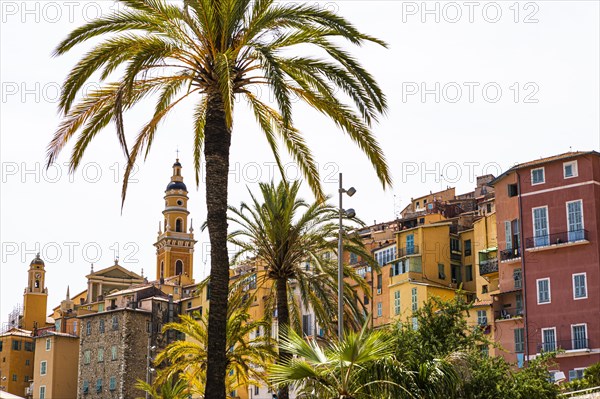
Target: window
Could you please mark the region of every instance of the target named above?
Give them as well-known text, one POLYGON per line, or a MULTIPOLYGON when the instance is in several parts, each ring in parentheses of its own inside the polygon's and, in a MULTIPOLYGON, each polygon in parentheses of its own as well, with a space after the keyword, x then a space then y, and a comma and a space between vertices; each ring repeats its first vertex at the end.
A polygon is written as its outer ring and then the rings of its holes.
POLYGON ((553 326, 552 328, 544 328, 541 330, 542 334, 542 350, 546 352, 549 352, 556 351, 556 330, 553 326))
POLYGON ((176 232, 183 232, 183 223, 182 219, 178 218, 176 221, 176 232))
POLYGON ((544 207, 534 208, 532 209, 533 215, 534 239, 534 245, 537 247, 550 245, 549 244, 548 217, 547 212, 547 208, 545 205, 544 207))
POLYGON ((73 321, 73 333, 76 334, 77 334, 78 321, 77 323, 77 321, 73 321))
POLYGON ((406 254, 409 255, 413 254, 415 253, 414 240, 414 234, 410 234, 406 236, 406 254))
POLYGON ((411 293, 411 298, 412 312, 417 311, 418 305, 418 303, 417 288, 412 288, 411 293))
POLYGON ((28 366, 30 365, 30 360, 28 359, 25 360, 25 365, 28 366))
POLYGON ((378 302, 377 305, 377 317, 382 317, 382 302, 378 302))
POLYGON ((62 324, 60 319, 55 321, 55 331, 60 332, 61 330, 61 324, 62 324))
POLYGON ((100 377, 98 380, 97 378, 96 387, 96 392, 98 393, 102 392, 102 380, 100 377))
POLYGON ((542 304, 551 303, 550 278, 545 278, 536 280, 537 282, 537 303, 542 304))
POLYGON ((564 177, 565 179, 569 178, 578 177, 577 161, 570 161, 572 162, 567 162, 563 163, 563 171, 564 177))
POLYGON ((18 381, 18 376, 17 374, 13 374, 12 377, 12 381, 16 381, 14 382, 18 381))
POLYGON ((568 241, 570 242, 579 241, 584 239, 584 231, 583 220, 582 201, 580 200, 565 203, 567 207, 568 231, 568 241))
POLYGON ((255 385, 254 388, 254 395, 259 395, 260 393, 259 386, 255 385))
POLYGON ((99 331, 100 333, 104 333, 105 331, 105 322, 104 320, 100 320, 99 323, 99 331))
POLYGON ((517 315, 522 315, 523 309, 523 297, 521 293, 517 293, 515 296, 516 304, 516 309, 517 315))
POLYGON ((478 347, 482 355, 487 356, 489 356, 489 346, 487 345, 479 345, 478 347))
POLYGON ((25 342, 25 343, 24 347, 25 351, 32 352, 34 351, 34 342, 25 342))
POLYGON ((513 270, 513 274, 514 286, 515 289, 521 289, 522 287, 522 272, 521 268, 518 268, 513 270))
POLYGON ((531 172, 531 179, 532 185, 543 184, 545 181, 544 172, 544 168, 543 167, 541 168, 532 169, 531 172))
POLYGON ((524 351, 524 339, 525 337, 524 332, 524 328, 518 328, 514 329, 515 352, 516 353, 523 353, 524 351))
POLYGON ((505 221, 504 224, 505 233, 505 237, 506 249, 512 249, 512 235, 511 222, 509 221, 505 221))
POLYGON ((47 361, 41 361, 40 366, 40 375, 46 375, 47 371, 47 361))
POLYGON ((84 358, 83 360, 84 364, 89 364, 91 360, 91 351, 89 350, 85 350, 84 353, 84 358))
POLYGON ((100 303, 99 305, 98 303, 98 312, 103 312, 105 309, 104 303, 100 303))
POLYGON ((375 253, 375 257, 379 265, 382 266, 390 262, 396 258, 396 248, 397 247, 393 246, 379 251, 375 253))
POLYGON ((466 240, 464 243, 464 256, 470 256, 472 252, 472 245, 471 240, 466 240))
POLYGON ((86 380, 84 380, 83 383, 83 393, 86 394, 89 392, 89 382, 86 380))
POLYGON ((12 350, 19 351, 21 350, 22 346, 21 341, 12 339, 12 350))
POLYGON ((488 285, 482 285, 482 291, 481 289, 482 294, 484 294, 488 293, 488 285))
POLYGON ((3 341, 0 340, 0 352, 2 352, 3 348, 3 341))
POLYGON ((465 279, 468 283, 469 282, 473 280, 473 270, 472 265, 469 265, 465 266, 465 279))
POLYGON ((412 317, 412 326, 413 330, 418 330, 418 318, 416 317, 412 317))
POLYGON ((40 386, 39 394, 39 398, 41 399, 45 399, 46 389, 46 387, 44 386, 40 386))
POLYGON ((27 382, 25 383, 29 382, 30 378, 28 375, 25 375, 24 378, 24 382, 27 382))
POLYGON ((400 291, 395 291, 394 294, 394 311, 395 315, 400 315, 401 311, 401 304, 400 295, 400 291))
POLYGON ((486 209, 487 213, 491 213, 492 211, 492 205, 491 203, 487 203, 486 205, 486 209))
POLYGON ((364 295, 363 300, 364 305, 368 305, 369 303, 369 297, 368 295, 364 295))
POLYGON ((117 346, 114 346, 114 344, 111 348, 111 360, 116 360, 117 358, 117 346))
POLYGON ((103 362, 104 360, 104 350, 103 348, 99 348, 97 358, 98 362, 103 362))
POLYGON ((518 185, 516 184, 509 184, 507 185, 508 197, 513 197, 518 195, 518 185))
POLYGON ((576 380, 574 379, 579 379, 583 378, 584 374, 584 368, 579 368, 577 369, 569 370, 569 381, 576 380))
POLYGON ((579 349, 588 349, 587 330, 587 324, 579 324, 571 326, 572 334, 572 349, 576 350, 579 349))
POLYGON ((51 340, 52 339, 48 338, 46 340, 46 344, 45 348, 47 352, 48 351, 51 349, 51 340))
POLYGON ((446 277, 444 268, 444 264, 438 264, 438 278, 441 279, 445 279, 446 277))
POLYGON ((86 335, 91 335, 91 321, 87 321, 86 324, 86 335))
POLYGON ((111 376, 109 382, 109 389, 112 391, 116 390, 116 378, 115 376, 111 376))
POLYGON ((117 330, 119 326, 118 320, 117 316, 113 316, 112 319, 112 328, 113 330, 117 330))
POLYGON ((302 330, 304 335, 308 336, 312 335, 312 329, 311 316, 312 315, 308 314, 302 316, 302 330))
POLYGON ((450 245, 451 251, 458 251, 458 253, 461 249, 460 248, 460 242, 459 240, 455 238, 451 238, 450 241, 450 245))
POLYGON ((382 290, 382 274, 378 274, 377 277, 377 294, 381 294, 382 290))
MULTIPOLYGON (((350 264, 354 264, 358 262, 358 258, 357 254, 353 253, 350 253, 350 264)), ((308 261, 308 266, 310 266, 310 264, 308 261)), ((258 388, 257 386, 256 388, 258 388)))
POLYGON ((487 317, 487 312, 484 310, 478 310, 477 313, 477 321, 479 326, 485 326, 488 324, 487 317))
POLYGON ((586 275, 586 273, 581 273, 577 274, 573 274, 573 291, 574 299, 583 299, 587 298, 586 275))

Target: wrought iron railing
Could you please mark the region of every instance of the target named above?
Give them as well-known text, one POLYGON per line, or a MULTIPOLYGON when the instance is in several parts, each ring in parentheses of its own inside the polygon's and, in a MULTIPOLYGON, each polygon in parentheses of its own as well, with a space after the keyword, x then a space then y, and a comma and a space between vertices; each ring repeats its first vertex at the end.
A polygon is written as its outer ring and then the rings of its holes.
POLYGON ((519 247, 515 248, 507 249, 501 251, 500 253, 500 257, 501 261, 505 261, 513 259, 520 258, 521 256, 521 252, 519 247))
POLYGON ((588 240, 588 230, 576 230, 574 231, 569 231, 550 234, 527 238, 526 243, 526 248, 535 248, 553 245, 558 245, 571 243, 581 241, 588 240))
POLYGON ((412 245, 414 246, 409 246, 401 248, 399 250, 397 255, 399 258, 411 255, 416 255, 420 254, 419 247, 418 245, 412 245))
POLYGON ((496 259, 490 259, 486 260, 480 261, 479 265, 480 275, 485 275, 498 272, 498 260, 496 259))
POLYGON ((582 350, 589 349, 589 339, 585 338, 574 338, 576 339, 553 341, 545 342, 538 344, 537 349, 537 353, 546 352, 551 352, 559 350, 582 350))

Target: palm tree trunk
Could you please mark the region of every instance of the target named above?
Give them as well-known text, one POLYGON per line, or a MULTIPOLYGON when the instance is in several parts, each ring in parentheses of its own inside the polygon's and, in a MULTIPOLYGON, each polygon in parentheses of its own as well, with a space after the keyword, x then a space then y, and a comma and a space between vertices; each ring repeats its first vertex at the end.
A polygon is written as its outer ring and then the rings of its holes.
MULTIPOLYGON (((290 322, 288 304, 287 279, 279 277, 277 281, 277 308, 278 334, 279 342, 281 342, 284 335, 284 328, 290 326, 290 322)), ((289 386, 284 386, 278 389, 277 399, 289 399, 289 386)), ((283 351, 279 345, 279 356, 278 363, 283 362, 292 357, 290 353, 284 350, 283 351)))
POLYGON ((207 224, 211 246, 210 293, 210 308, 208 320, 207 366, 205 395, 205 399, 226 399, 225 383, 227 362, 226 355, 226 337, 227 311, 229 284, 229 262, 227 248, 227 212, 228 190, 229 155, 231 140, 231 131, 227 128, 221 95, 212 95, 208 100, 205 131, 204 152, 206 163, 206 186, 207 224))

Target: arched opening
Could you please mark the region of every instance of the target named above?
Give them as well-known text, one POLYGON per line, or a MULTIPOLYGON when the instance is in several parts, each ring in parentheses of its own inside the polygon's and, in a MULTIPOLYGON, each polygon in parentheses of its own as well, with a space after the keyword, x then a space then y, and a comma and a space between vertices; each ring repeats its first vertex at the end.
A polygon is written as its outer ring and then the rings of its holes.
POLYGON ((35 280, 34 287, 35 288, 39 288, 40 285, 39 280, 35 280))
POLYGON ((161 261, 160 268, 160 276, 158 277, 164 277, 164 263, 165 262, 161 261))
POLYGON ((182 274, 183 272, 183 263, 181 260, 177 260, 176 262, 175 269, 175 274, 178 275, 182 274))
POLYGON ((183 232, 183 220, 180 218, 179 217, 176 221, 176 232, 183 232))

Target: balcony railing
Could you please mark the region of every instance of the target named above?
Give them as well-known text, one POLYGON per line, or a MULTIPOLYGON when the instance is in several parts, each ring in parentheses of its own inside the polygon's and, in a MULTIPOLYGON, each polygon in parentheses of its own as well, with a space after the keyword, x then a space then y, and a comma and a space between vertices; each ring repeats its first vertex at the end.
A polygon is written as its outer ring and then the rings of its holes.
POLYGON ((505 308, 499 311, 495 311, 494 314, 494 319, 497 320, 504 320, 511 319, 524 316, 523 315, 523 309, 521 306, 520 308, 516 307, 508 307, 510 308, 505 308))
POLYGON ((551 352, 559 350, 563 350, 567 351, 572 350, 582 350, 589 349, 589 339, 585 338, 577 338, 577 339, 554 341, 555 342, 545 342, 537 345, 537 353, 546 352, 551 352))
POLYGON ((420 254, 419 247, 418 245, 412 245, 414 246, 410 246, 404 247, 399 249, 398 254, 397 254, 399 258, 406 257, 404 256, 416 255, 420 254))
POLYGON ((505 261, 513 259, 520 258, 521 256, 520 249, 518 246, 517 248, 507 249, 501 251, 500 253, 500 257, 501 261, 505 261))
POLYGON ((526 243, 526 248, 535 248, 548 246, 553 245, 558 245, 571 243, 581 241, 588 241, 588 230, 576 230, 572 231, 562 232, 540 236, 535 237, 527 238, 526 243))
POLYGON ((480 275, 485 275, 498 272, 498 260, 496 259, 490 259, 486 260, 483 260, 479 262, 480 275))

